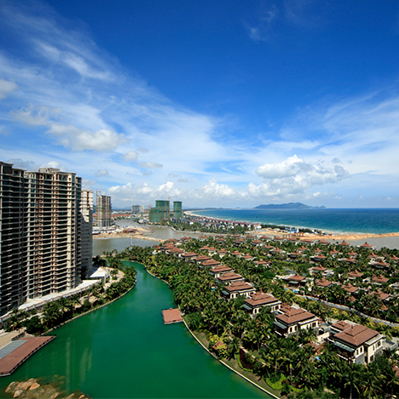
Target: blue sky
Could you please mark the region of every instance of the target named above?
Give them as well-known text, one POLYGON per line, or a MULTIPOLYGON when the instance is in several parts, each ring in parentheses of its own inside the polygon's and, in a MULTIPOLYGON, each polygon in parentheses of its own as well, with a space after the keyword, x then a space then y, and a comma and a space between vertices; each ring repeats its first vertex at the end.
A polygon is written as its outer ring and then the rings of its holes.
POLYGON ((297 201, 331 207, 399 207, 399 3, 395 1, 314 1, 310 0, 238 1, 194 0, 190 1, 118 0, 111 7, 109 1, 3 1, 0 5, 0 159, 29 170, 51 165, 83 176, 85 187, 111 194, 114 206, 123 207, 135 204, 153 204, 156 199, 182 200, 185 207, 252 207, 261 204, 297 201))

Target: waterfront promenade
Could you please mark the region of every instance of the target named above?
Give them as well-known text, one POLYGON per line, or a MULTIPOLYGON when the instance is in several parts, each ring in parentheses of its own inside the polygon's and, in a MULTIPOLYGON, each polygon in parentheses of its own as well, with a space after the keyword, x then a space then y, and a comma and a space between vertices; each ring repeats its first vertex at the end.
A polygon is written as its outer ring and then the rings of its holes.
POLYGON ((29 336, 30 337, 24 337, 18 340, 13 341, 7 344, 7 345, 0 349, 0 377, 7 376, 11 374, 23 363, 28 359, 41 348, 57 337, 53 336, 33 337, 29 336))

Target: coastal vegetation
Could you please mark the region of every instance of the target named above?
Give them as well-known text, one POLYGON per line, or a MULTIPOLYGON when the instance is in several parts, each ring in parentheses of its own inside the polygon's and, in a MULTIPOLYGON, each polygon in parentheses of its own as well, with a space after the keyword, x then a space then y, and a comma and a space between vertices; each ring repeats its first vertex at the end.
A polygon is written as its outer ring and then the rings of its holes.
MULTIPOLYGON (((226 301, 222 299, 223 284, 217 284, 209 271, 210 267, 200 267, 194 262, 186 261, 160 248, 150 248, 132 247, 117 256, 126 256, 145 265, 148 271, 168 283, 174 292, 174 298, 184 316, 187 325, 202 342, 221 359, 232 367, 240 369, 244 375, 250 374, 255 382, 274 393, 291 398, 308 398, 359 397, 372 398, 389 397, 399 392, 399 379, 396 372, 399 359, 393 351, 386 350, 367 366, 344 361, 339 355, 332 344, 327 343, 316 349, 313 330, 297 333, 286 338, 280 337, 273 331, 273 315, 264 307, 254 319, 243 308, 244 299, 240 297, 226 301)), ((322 295, 316 291, 312 292, 305 287, 297 294, 286 288, 284 281, 277 277, 289 270, 301 273, 316 281, 320 276, 311 274, 310 269, 316 265, 309 256, 315 253, 315 246, 307 245, 308 256, 291 261, 278 252, 268 257, 266 266, 256 265, 254 261, 265 258, 265 248, 251 245, 252 239, 247 237, 242 241, 232 236, 208 237, 200 241, 189 239, 178 246, 185 251, 204 254, 209 252, 201 248, 230 249, 223 257, 223 262, 253 284, 256 289, 271 293, 283 303, 295 303, 324 319, 351 320, 382 332, 387 336, 398 335, 399 328, 375 322, 369 318, 355 314, 356 305, 347 311, 325 305, 319 301, 308 299, 305 295, 322 295), (238 248, 241 254, 253 254, 253 262, 232 254, 238 248)), ((334 275, 337 280, 343 279, 345 265, 330 257, 325 263, 337 270, 334 275)), ((328 300, 345 303, 345 294, 339 288, 331 289, 326 294, 328 300)), ((298 244, 290 242, 269 242, 275 248, 283 248, 288 253, 290 247, 294 253, 298 244)), ((397 282, 397 265, 393 262, 389 283, 397 282)), ((329 244, 323 251, 334 251, 337 245, 329 244)), ((383 248, 382 253, 393 257, 396 253, 383 248)), ((387 319, 387 311, 381 310, 375 314, 387 319)), ((222 260, 217 250, 211 257, 215 260, 222 260)), ((390 317, 397 317, 395 301, 390 317)), ((363 268, 370 269, 370 265, 365 263, 363 268)), ((364 295, 355 300, 364 301, 364 295)))
POLYGON ((118 281, 106 284, 100 283, 95 285, 90 289, 81 295, 76 294, 69 297, 65 297, 46 303, 40 310, 34 309, 30 311, 22 311, 16 308, 12 310, 10 317, 4 323, 4 327, 5 331, 13 331, 25 327, 27 333, 35 335, 42 334, 72 319, 104 305, 113 300, 121 296, 134 286, 136 281, 136 271, 133 266, 125 267, 121 259, 110 257, 109 262, 113 268, 110 274, 114 275, 113 271, 119 270, 123 273, 123 277, 118 281))

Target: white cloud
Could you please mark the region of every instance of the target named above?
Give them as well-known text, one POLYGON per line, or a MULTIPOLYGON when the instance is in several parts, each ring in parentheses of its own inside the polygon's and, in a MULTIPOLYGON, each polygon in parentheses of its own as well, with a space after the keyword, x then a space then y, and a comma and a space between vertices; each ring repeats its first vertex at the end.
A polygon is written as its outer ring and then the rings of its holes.
POLYGON ((51 161, 41 165, 40 168, 51 168, 58 169, 63 172, 67 172, 68 171, 67 167, 63 165, 56 161, 51 161))
POLYGON ((173 182, 168 182, 157 187, 150 187, 147 183, 143 183, 134 185, 130 182, 126 184, 121 186, 113 186, 108 189, 108 194, 120 202, 126 202, 130 203, 135 200, 147 201, 156 199, 165 198, 171 197, 180 198, 182 194, 181 190, 175 187, 173 182))
POLYGON ((47 133, 59 138, 58 143, 66 148, 70 148, 75 151, 93 150, 98 152, 113 151, 120 145, 126 142, 126 138, 123 134, 119 134, 112 130, 108 129, 102 129, 95 132, 80 129, 72 125, 68 126, 56 123, 52 123, 47 133))
POLYGON ((139 166, 150 169, 153 168, 161 168, 164 166, 160 164, 155 162, 142 162, 138 164, 140 165, 139 166))
POLYGON ((6 80, 0 78, 0 100, 4 99, 9 96, 12 92, 18 89, 18 85, 15 82, 6 80))
POLYGON ((200 188, 196 193, 197 197, 202 198, 210 198, 217 199, 224 198, 231 199, 241 197, 246 194, 240 193, 234 189, 225 184, 218 184, 215 179, 211 179, 208 183, 200 188))
POLYGON ((124 154, 124 161, 128 162, 132 162, 137 160, 138 156, 138 153, 135 151, 129 151, 128 153, 124 154))
POLYGON ((328 169, 320 165, 306 163, 295 155, 279 163, 265 164, 259 167, 256 172, 261 177, 265 180, 262 184, 257 186, 251 182, 248 186, 248 191, 252 196, 259 197, 263 196, 268 197, 286 197, 294 195, 304 195, 309 188, 318 185, 331 184, 336 183, 348 177, 349 174, 342 166, 336 165, 332 168, 328 169))

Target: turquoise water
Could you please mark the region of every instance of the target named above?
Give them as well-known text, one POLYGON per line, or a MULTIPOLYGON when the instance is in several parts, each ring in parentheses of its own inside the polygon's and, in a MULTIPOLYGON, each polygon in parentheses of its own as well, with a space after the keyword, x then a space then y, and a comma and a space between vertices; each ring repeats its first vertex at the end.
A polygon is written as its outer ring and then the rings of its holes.
POLYGON ((295 210, 235 210, 222 209, 218 210, 195 211, 194 213, 199 215, 216 218, 231 220, 244 221, 258 223, 282 225, 293 227, 302 227, 326 231, 364 233, 382 234, 386 233, 399 232, 399 209, 317 209, 295 210))
POLYGON ((76 320, 56 330, 57 338, 34 355, 11 376, 0 379, 0 387, 2 391, 12 381, 41 377, 50 380, 56 375, 61 376, 64 382, 64 387, 69 393, 77 389, 95 398, 264 398, 268 396, 223 366, 208 354, 191 336, 182 323, 164 326, 161 311, 174 306, 172 292, 168 286, 145 272, 142 265, 133 263, 138 272, 136 287, 124 297, 114 303, 76 320))

